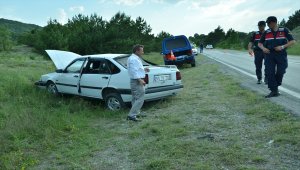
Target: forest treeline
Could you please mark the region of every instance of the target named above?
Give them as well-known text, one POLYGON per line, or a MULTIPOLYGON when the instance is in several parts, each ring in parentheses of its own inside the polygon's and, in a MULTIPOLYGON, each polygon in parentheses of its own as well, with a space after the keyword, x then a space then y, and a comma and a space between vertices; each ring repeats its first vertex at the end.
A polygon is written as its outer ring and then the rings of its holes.
MULTIPOLYGON (((172 36, 169 32, 161 31, 158 35, 153 35, 151 26, 141 16, 135 19, 121 12, 117 12, 110 20, 106 21, 102 17, 95 14, 88 16, 79 14, 69 19, 67 23, 63 25, 54 19, 50 19, 45 27, 35 27, 31 30, 16 34, 14 32, 14 22, 10 22, 10 28, 0 23, 0 51, 5 50, 10 50, 14 44, 25 44, 35 48, 38 52, 43 53, 45 49, 51 49, 71 51, 83 55, 101 53, 130 53, 133 45, 139 43, 146 46, 145 51, 149 52, 153 51, 157 52, 161 52, 161 43, 164 38, 172 36)), ((217 28, 206 35, 197 33, 192 36, 188 37, 191 42, 197 46, 201 43, 205 44, 211 44, 215 47, 229 49, 246 49, 251 33, 238 32, 231 28, 226 33, 219 25, 217 28)), ((291 30, 299 26, 300 20, 300 10, 297 10, 293 15, 289 17, 288 21, 282 20, 279 25, 287 27, 291 30)), ((20 29, 20 25, 15 25, 19 31, 20 29)))

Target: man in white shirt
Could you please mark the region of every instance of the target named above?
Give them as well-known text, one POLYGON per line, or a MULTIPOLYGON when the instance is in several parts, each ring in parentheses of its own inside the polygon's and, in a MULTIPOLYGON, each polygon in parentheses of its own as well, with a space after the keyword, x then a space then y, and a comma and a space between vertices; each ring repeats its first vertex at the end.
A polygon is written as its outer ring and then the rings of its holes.
MULTIPOLYGON (((136 121, 140 121, 137 117, 141 111, 140 111, 143 105, 144 101, 145 87, 144 87, 146 83, 144 80, 145 76, 145 71, 149 71, 148 69, 144 69, 143 64, 141 60, 142 56, 144 53, 143 48, 145 47, 142 45, 135 45, 133 48, 133 54, 128 58, 127 63, 127 67, 130 79, 130 83, 132 95, 132 106, 129 113, 127 117, 127 120, 136 121)), ((140 116, 147 116, 142 114, 141 114, 140 116)))

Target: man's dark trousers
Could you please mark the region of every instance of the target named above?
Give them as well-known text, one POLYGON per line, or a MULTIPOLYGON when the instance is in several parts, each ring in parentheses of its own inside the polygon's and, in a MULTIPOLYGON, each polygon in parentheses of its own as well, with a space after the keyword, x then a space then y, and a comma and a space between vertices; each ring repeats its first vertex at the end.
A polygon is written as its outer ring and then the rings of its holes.
MULTIPOLYGON (((261 80, 262 78, 262 67, 263 61, 265 58, 265 53, 264 55, 263 51, 255 50, 254 53, 255 57, 254 55, 254 61, 256 68, 256 75, 258 80, 261 80)), ((264 74, 265 72, 265 78, 266 76, 266 69, 265 67, 264 74)))
POLYGON ((268 54, 266 54, 266 57, 265 62, 268 80, 268 87, 271 91, 275 92, 278 91, 278 85, 279 87, 282 83, 282 80, 288 66, 287 55, 286 51, 279 52, 273 51, 272 51, 268 54))

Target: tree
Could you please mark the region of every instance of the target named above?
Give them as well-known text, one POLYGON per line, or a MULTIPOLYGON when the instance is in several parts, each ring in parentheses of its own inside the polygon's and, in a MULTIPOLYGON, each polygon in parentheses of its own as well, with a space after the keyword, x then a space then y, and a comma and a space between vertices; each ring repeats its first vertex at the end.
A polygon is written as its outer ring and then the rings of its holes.
POLYGON ((67 50, 67 41, 66 34, 64 30, 64 26, 60 24, 57 20, 52 20, 50 19, 47 26, 45 26, 42 30, 38 32, 37 39, 35 43, 35 47, 38 51, 43 52, 44 52, 45 49, 52 49, 63 50, 67 50))
POLYGON ((285 19, 281 19, 283 20, 279 23, 280 26, 285 27, 286 26, 286 22, 285 19))
POLYGON ((135 35, 134 40, 136 41, 135 44, 143 44, 147 47, 147 51, 153 51, 155 48, 155 41, 154 36, 152 33, 151 35, 152 29, 143 18, 139 17, 137 17, 135 21, 133 26, 135 30, 136 31, 133 31, 135 35))
POLYGON ((220 41, 217 45, 219 47, 229 49, 235 49, 239 47, 240 46, 240 42, 238 32, 237 32, 231 28, 226 32, 225 39, 220 41))
POLYGON ((139 17, 137 17, 137 19, 135 21, 134 26, 137 31, 136 33, 142 35, 146 36, 146 37, 150 35, 151 35, 152 28, 147 23, 143 18, 139 17))
POLYGON ((289 17, 288 21, 286 23, 286 27, 290 29, 291 30, 292 30, 298 26, 300 26, 300 10, 297 10, 293 15, 289 17))
POLYGON ((194 36, 190 36, 189 39, 189 40, 197 46, 200 46, 201 43, 204 43, 207 36, 204 34, 200 34, 200 35, 197 33, 195 33, 194 36))
POLYGON ((120 53, 131 53, 132 46, 135 44, 143 44, 148 47, 146 49, 150 51, 156 46, 152 45, 155 43, 154 36, 151 32, 152 31, 151 27, 147 24, 145 20, 140 17, 136 18, 136 20, 132 20, 130 16, 128 16, 124 13, 122 13, 118 12, 117 14, 113 16, 109 22, 107 23, 105 35, 105 50, 109 52, 120 53))
POLYGON ((11 33, 10 32, 6 27, 1 26, 0 29, 0 51, 3 51, 1 50, 5 51, 10 50, 12 47, 11 33))
POLYGON ((34 29, 32 30, 24 33, 18 37, 18 42, 22 44, 25 44, 32 47, 37 47, 34 45, 38 44, 35 42, 38 41, 38 38, 40 30, 38 29, 34 29))
POLYGON ((225 39, 230 43, 235 43, 239 42, 239 36, 237 32, 231 28, 227 31, 227 32, 225 36, 225 39))
POLYGON ((95 14, 94 14, 89 17, 90 16, 85 16, 81 14, 77 14, 79 15, 73 17, 66 25, 67 33, 67 37, 68 49, 73 52, 83 55, 97 53, 102 53, 105 51, 104 48, 104 37, 106 22, 100 17, 95 14))
POLYGON ((132 48, 132 45, 136 43, 136 42, 133 37, 136 37, 135 32, 135 31, 132 34, 132 30, 135 30, 133 25, 134 25, 134 21, 133 20, 132 21, 130 16, 125 15, 125 13, 123 13, 117 12, 119 13, 115 14, 107 24, 105 35, 105 42, 104 47, 105 45, 105 51, 109 52, 118 53, 130 53, 132 48))
POLYGON ((161 32, 157 34, 156 38, 159 39, 163 40, 165 38, 173 36, 169 33, 164 31, 161 31, 161 32))
POLYGON ((40 30, 34 30, 23 35, 21 41, 36 48, 38 51, 42 52, 46 49, 68 50, 82 55, 100 53, 131 53, 132 46, 135 44, 142 44, 146 46, 146 51, 159 51, 161 44, 161 37, 157 38, 151 33, 152 29, 142 17, 138 17, 134 20, 129 16, 124 13, 118 12, 108 21, 103 20, 102 17, 95 15, 87 16, 79 14, 70 19, 66 25, 62 25, 55 20, 50 20, 46 26, 40 30))
POLYGON ((225 33, 223 29, 219 26, 214 30, 214 31, 209 33, 208 35, 205 39, 204 43, 207 44, 212 44, 213 46, 217 46, 215 45, 225 39, 225 33))
POLYGON ((153 51, 157 51, 161 52, 162 48, 162 43, 163 39, 173 36, 171 34, 164 31, 161 31, 160 34, 159 32, 155 38, 154 44, 153 47, 153 51))

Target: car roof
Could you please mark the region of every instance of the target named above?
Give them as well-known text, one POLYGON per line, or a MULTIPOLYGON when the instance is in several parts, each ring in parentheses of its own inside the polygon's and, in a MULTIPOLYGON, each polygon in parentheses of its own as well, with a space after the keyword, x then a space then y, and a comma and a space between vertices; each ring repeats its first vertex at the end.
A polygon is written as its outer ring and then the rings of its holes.
POLYGON ((87 57, 100 58, 107 58, 105 59, 113 58, 129 56, 131 54, 95 54, 91 55, 86 55, 83 57, 87 57))

